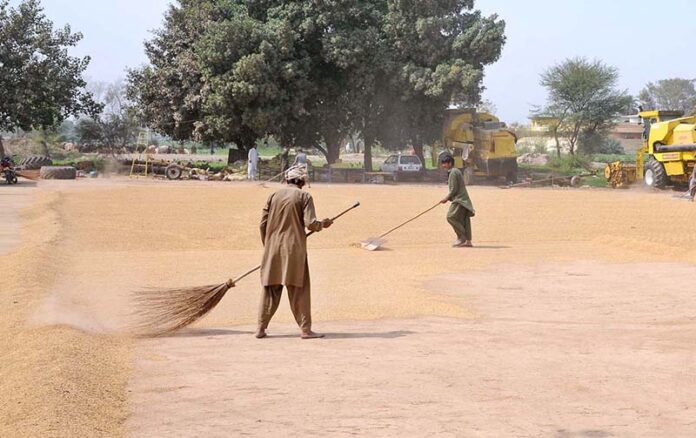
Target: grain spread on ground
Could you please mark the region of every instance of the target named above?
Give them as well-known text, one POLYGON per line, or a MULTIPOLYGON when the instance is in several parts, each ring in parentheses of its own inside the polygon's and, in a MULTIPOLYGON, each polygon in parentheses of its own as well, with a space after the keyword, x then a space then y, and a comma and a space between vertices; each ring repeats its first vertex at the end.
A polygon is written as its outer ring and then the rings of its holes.
POLYGON ((133 340, 116 336, 130 291, 147 286, 179 286, 216 283, 257 265, 263 252, 257 229, 261 210, 274 185, 136 181, 116 179, 73 182, 47 182, 31 188, 12 186, 31 194, 21 213, 21 239, 0 256, 4 272, 0 320, 3 360, 0 382, 0 436, 133 436, 221 434, 277 435, 291 427, 306 436, 411 435, 427 430, 444 436, 476 430, 481 436, 693 435, 693 339, 696 334, 692 288, 696 261, 696 234, 672 232, 691 229, 696 220, 695 204, 673 199, 668 193, 592 190, 502 190, 492 187, 469 187, 476 208, 474 249, 450 248, 451 234, 443 207, 391 236, 383 251, 365 252, 354 244, 426 209, 441 198, 446 186, 313 186, 318 217, 331 216, 359 199, 363 206, 308 241, 314 326, 329 336, 317 343, 301 344, 285 300, 269 329, 270 338, 260 341, 252 338, 260 290, 259 278, 245 280, 229 293, 211 315, 189 331, 156 340, 133 340))

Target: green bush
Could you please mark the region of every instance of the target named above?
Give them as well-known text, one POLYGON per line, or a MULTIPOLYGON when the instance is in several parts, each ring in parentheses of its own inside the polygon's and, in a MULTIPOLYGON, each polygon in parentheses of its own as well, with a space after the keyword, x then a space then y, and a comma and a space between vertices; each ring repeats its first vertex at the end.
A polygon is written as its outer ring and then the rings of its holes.
POLYGON ((590 160, 588 156, 577 154, 572 155, 566 154, 560 157, 553 155, 550 160, 548 166, 559 173, 570 174, 576 173, 579 170, 584 170, 588 168, 590 164, 590 160))

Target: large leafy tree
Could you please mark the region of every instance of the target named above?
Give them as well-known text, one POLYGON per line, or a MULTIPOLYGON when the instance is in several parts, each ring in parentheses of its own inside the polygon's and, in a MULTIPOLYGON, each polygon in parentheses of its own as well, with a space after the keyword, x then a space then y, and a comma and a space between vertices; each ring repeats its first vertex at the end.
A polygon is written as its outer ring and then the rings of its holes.
POLYGON ((578 140, 582 134, 588 136, 604 131, 613 125, 615 118, 632 105, 633 98, 624 91, 617 88, 619 75, 617 69, 598 60, 590 61, 584 58, 571 58, 550 68, 541 75, 541 83, 548 91, 547 105, 533 110, 534 115, 550 117, 556 121, 551 128, 556 141, 557 153, 560 157, 561 149, 559 137, 564 137, 568 140, 570 154, 575 154, 578 140))
POLYGON ((164 27, 146 47, 152 65, 131 73, 131 89, 146 120, 163 133, 184 138, 194 135, 234 142, 245 148, 262 136, 273 135, 282 141, 319 148, 331 163, 337 159, 342 139, 359 131, 365 141, 365 167, 371 169, 371 145, 377 141, 394 144, 410 142, 421 145, 438 135, 442 114, 452 101, 478 103, 484 66, 498 59, 504 40, 504 23, 494 16, 486 18, 473 9, 473 0, 437 0, 425 2, 412 0, 247 1, 237 0, 181 0, 167 12, 164 27), (168 118, 191 120, 190 129, 174 132, 177 122, 168 118))
POLYGON ((679 78, 671 78, 648 83, 642 91, 638 94, 638 99, 646 109, 679 110, 687 114, 693 113, 696 108, 696 89, 695 84, 696 80, 679 78))
MULTIPOLYGON (((89 62, 89 57, 80 58, 69 56, 68 49, 75 46, 83 38, 81 34, 72 32, 69 26, 54 30, 53 24, 43 13, 39 0, 24 0, 15 8, 10 8, 8 0, 0 0, 0 131, 43 129, 56 127, 68 117, 85 113, 96 114, 100 109, 85 88, 85 82, 82 76, 89 62)), ((4 148, 0 137, 0 156, 4 156, 4 148)))
POLYGON ((217 5, 220 0, 180 0, 178 5, 171 4, 164 17, 164 25, 161 29, 155 30, 153 39, 145 43, 145 51, 150 63, 142 68, 130 70, 128 74, 128 97, 137 106, 139 118, 157 132, 177 140, 207 140, 207 128, 203 120, 203 88, 207 85, 204 81, 196 48, 198 41, 204 36, 208 26, 212 23, 221 19, 217 5))
POLYGON ((426 2, 415 0, 388 0, 388 14, 384 22, 384 31, 388 44, 388 54, 393 71, 388 73, 393 86, 392 113, 401 116, 402 123, 396 123, 401 133, 400 143, 408 142, 412 144, 417 154, 423 159, 423 145, 439 138, 445 110, 452 103, 468 106, 474 106, 480 103, 484 68, 498 59, 505 41, 504 31, 505 23, 496 16, 485 17, 474 8, 473 0, 439 0, 426 2))

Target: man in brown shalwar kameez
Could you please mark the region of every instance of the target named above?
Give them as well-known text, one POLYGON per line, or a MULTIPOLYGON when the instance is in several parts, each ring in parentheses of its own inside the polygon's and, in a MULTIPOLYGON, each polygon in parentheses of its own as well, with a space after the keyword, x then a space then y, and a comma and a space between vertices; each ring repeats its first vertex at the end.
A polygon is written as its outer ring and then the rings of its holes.
POLYGON ((290 168, 286 175, 288 186, 276 192, 270 196, 264 208, 260 225, 261 238, 264 245, 264 253, 261 265, 261 281, 264 288, 259 311, 257 338, 264 338, 269 323, 280 303, 283 287, 287 289, 292 312, 302 332, 302 338, 307 339, 324 337, 311 330, 310 278, 307 257, 305 228, 311 231, 318 232, 332 225, 331 219, 317 220, 312 195, 301 190, 305 182, 304 167, 290 168))

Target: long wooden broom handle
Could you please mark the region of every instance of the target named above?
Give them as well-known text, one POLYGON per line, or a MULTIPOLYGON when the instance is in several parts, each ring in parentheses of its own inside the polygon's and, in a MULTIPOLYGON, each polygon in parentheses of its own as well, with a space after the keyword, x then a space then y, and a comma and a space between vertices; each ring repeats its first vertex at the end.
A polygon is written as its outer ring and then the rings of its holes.
MULTIPOLYGON (((261 269, 261 265, 259 265, 240 276, 232 280, 231 279, 232 285, 237 283, 243 279, 257 271, 261 269)), ((360 202, 356 202, 353 206, 350 207, 331 219, 331 221, 335 221, 347 213, 356 208, 360 206, 360 202)), ((312 231, 308 233, 307 232, 306 237, 308 237, 315 233, 315 231, 312 231)))
POLYGON ((440 201, 438 203, 431 207, 425 211, 412 218, 401 224, 393 228, 379 236, 378 238, 382 238, 402 227, 417 219, 438 207, 440 205, 440 201))
POLYGON ((271 178, 260 183, 259 185, 261 185, 272 182, 273 181, 277 178, 281 176, 286 172, 284 171, 276 175, 271 178))

